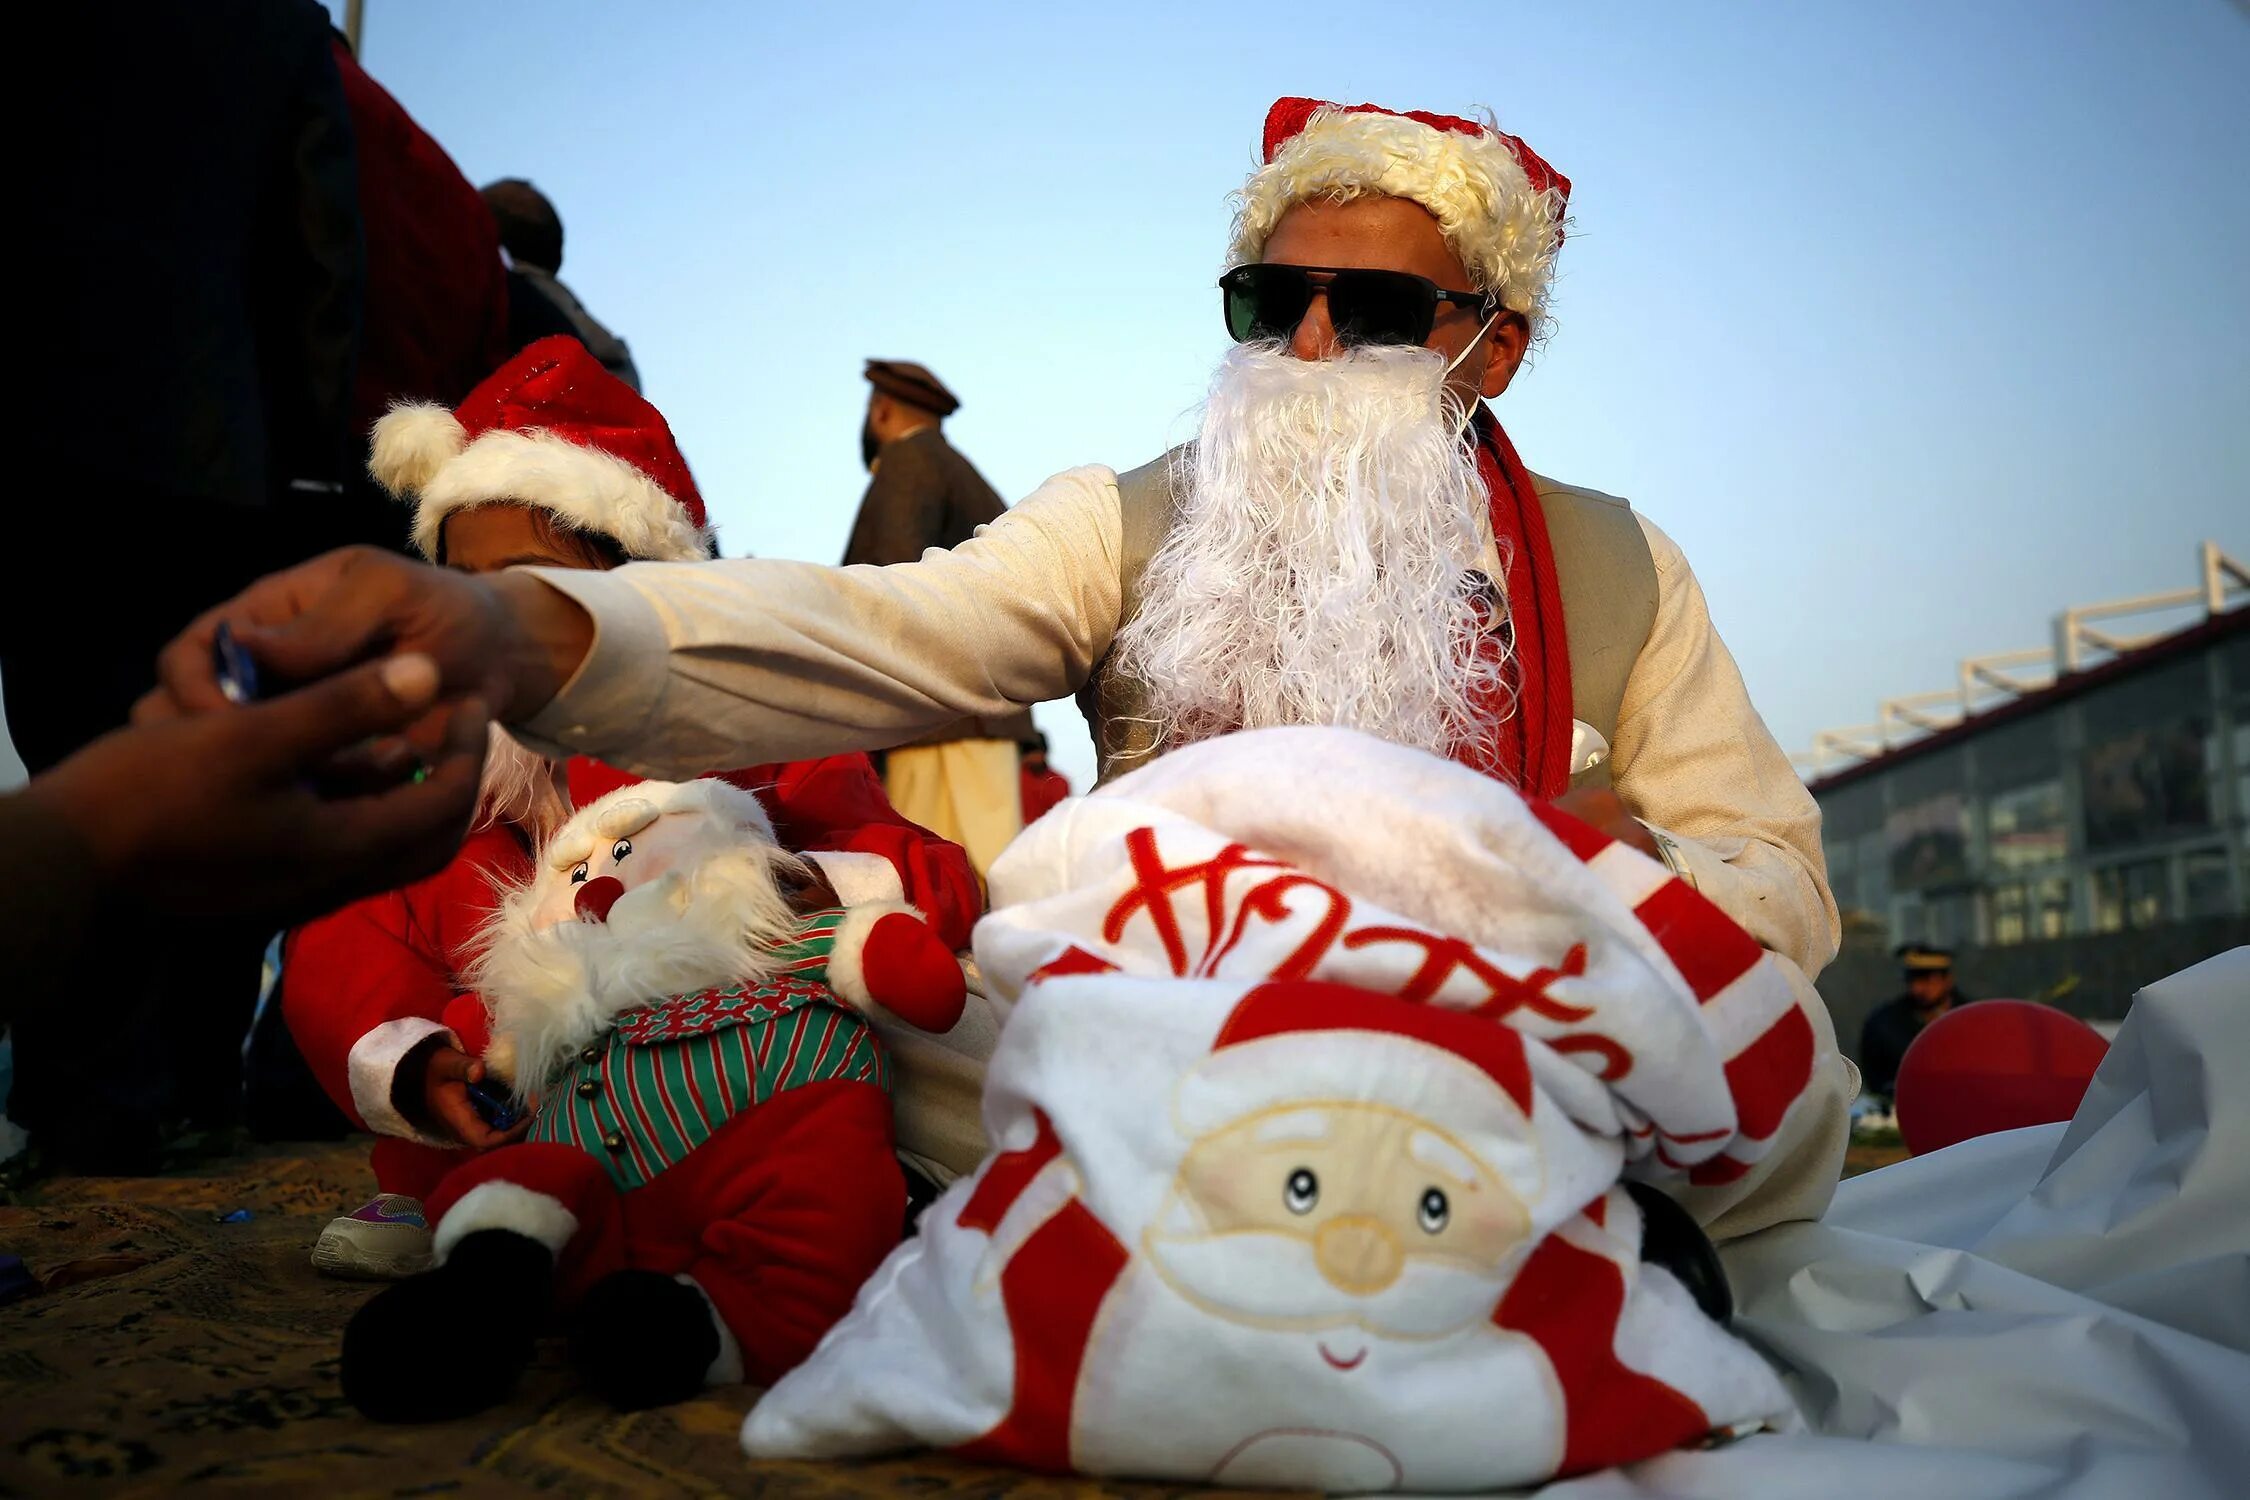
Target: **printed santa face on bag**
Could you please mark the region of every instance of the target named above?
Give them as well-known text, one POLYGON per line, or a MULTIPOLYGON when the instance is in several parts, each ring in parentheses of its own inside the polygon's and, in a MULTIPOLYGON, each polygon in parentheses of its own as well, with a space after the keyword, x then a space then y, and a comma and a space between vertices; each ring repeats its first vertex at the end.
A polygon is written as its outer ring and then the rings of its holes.
POLYGON ((1339 1490, 1496 1488, 1638 1459, 1727 1428, 1794 1420, 1777 1380, 1664 1270, 1640 1261, 1641 1215, 1619 1179, 1626 1173, 1726 1183, 1753 1171, 1815 1067, 1814 1037, 1787 977, 1736 928, 1653 863, 1448 762, 1341 730, 1291 729, 1240 735, 1185 749, 1053 814, 1002 858, 977 946, 987 980, 1018 999, 987 1077, 986 1114, 996 1153, 931 1209, 808 1363, 770 1392, 745 1422, 745 1445, 758 1456, 833 1456, 923 1446, 1050 1471, 1339 1490))
MULTIPOLYGON (((1284 1098, 1245 1110, 1191 1097, 1209 1092, 1240 1093, 1240 1083, 1208 1076, 1257 1069, 1264 1084, 1294 1076, 1302 1038, 1277 1038, 1226 1052, 1186 1081, 1175 1105, 1181 1132, 1191 1140, 1164 1205, 1141 1241, 1150 1266, 1174 1292, 1216 1316, 1254 1326, 1322 1334, 1321 1347, 1353 1345, 1353 1331, 1375 1338, 1428 1338, 1456 1331, 1486 1318, 1530 1228, 1521 1182, 1536 1196, 1540 1168, 1519 1108, 1508 1136, 1473 1142, 1428 1115, 1348 1098, 1284 1098)), ((1411 1066, 1439 1075, 1465 1071, 1460 1060, 1434 1047, 1411 1043, 1411 1066)))

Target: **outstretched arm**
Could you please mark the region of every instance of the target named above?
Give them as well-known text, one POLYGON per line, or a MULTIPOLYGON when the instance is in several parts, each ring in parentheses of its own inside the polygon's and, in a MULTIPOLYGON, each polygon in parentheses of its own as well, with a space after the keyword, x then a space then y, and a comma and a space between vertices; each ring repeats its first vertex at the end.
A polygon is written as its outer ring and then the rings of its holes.
POLYGON ((632 565, 614 572, 514 569, 488 580, 449 574, 362 548, 335 553, 266 579, 193 623, 160 658, 160 686, 135 711, 142 723, 224 708, 211 661, 213 634, 223 620, 274 680, 311 681, 388 652, 421 651, 438 665, 445 695, 477 695, 548 755, 585 754, 639 772, 676 778, 716 768, 888 747, 967 716, 997 716, 1077 690, 1107 647, 1118 623, 1119 520, 1114 474, 1092 467, 1063 473, 964 545, 895 567, 846 569, 764 560, 632 565))
POLYGON ((538 570, 532 575, 576 602, 596 626, 592 649, 554 700, 522 724, 525 740, 550 752, 586 754, 645 774, 679 776, 722 766, 801 759, 892 746, 961 718, 997 716, 1076 691, 1110 643, 1119 608, 1117 503, 1114 477, 1105 469, 1080 469, 1058 476, 976 537, 955 548, 895 566, 842 568, 768 560, 636 565, 608 573, 538 570))

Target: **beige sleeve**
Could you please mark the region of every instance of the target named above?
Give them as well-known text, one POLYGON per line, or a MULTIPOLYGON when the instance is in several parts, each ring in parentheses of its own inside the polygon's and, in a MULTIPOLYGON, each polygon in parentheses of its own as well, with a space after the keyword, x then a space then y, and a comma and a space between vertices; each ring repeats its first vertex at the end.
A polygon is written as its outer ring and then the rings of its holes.
POLYGON ((1115 474, 1091 466, 1061 473, 965 544, 905 564, 843 568, 770 560, 632 565, 612 572, 536 569, 535 576, 580 603, 596 624, 594 645, 569 684, 518 733, 542 754, 586 754, 642 775, 670 776, 891 746, 963 717, 995 717, 1075 692, 1108 647, 1118 616, 1120 525, 1115 474))
POLYGON ((1840 935, 1837 910, 1827 885, 1818 807, 1751 703, 1736 664, 1711 623, 1703 593, 1678 545, 1645 518, 1640 518, 1658 573, 1659 597, 1654 626, 1624 690, 1612 760, 1613 785, 1628 810, 1651 828, 1675 870, 1766 946, 1815 979, 1837 951, 1840 935))

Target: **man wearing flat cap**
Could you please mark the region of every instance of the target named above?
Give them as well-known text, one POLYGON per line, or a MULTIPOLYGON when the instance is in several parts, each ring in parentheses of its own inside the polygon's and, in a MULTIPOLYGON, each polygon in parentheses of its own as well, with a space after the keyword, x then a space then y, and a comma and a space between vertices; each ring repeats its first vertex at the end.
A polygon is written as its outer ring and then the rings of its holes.
POLYGON ((1861 1029, 1860 1059, 1864 1088, 1870 1093, 1888 1099, 1893 1095, 1899 1067, 1907 1049, 1923 1028, 1966 999, 1957 992, 1952 970, 1953 956, 1948 950, 1920 944, 1906 944, 1896 950, 1903 972, 1906 990, 1870 1014, 1861 1029))
MULTIPOLYGON (((962 403, 927 367, 907 361, 870 359, 864 372, 872 388, 862 434, 862 456, 873 475, 857 515, 843 564, 881 566, 915 561, 931 548, 952 548, 1004 513, 1004 504, 971 462, 946 442, 941 425, 962 403)), ((1034 733, 1028 712, 963 719, 890 751, 883 760, 886 789, 902 815, 965 847, 981 877, 1021 827, 1017 744, 1034 733)))

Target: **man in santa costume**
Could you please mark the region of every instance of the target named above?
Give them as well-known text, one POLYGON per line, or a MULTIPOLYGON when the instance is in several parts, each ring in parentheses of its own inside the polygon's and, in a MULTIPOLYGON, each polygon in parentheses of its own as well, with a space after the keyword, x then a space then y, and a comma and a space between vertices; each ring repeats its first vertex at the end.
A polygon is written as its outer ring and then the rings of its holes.
MULTIPOLYGON (((379 1135, 371 1159, 379 1193, 368 1204, 330 1224, 313 1251, 314 1266, 340 1276, 394 1277, 425 1268, 432 1244, 420 1200, 465 1154, 511 1140, 476 1111, 467 1092, 482 1068, 455 1046, 439 1016, 463 989, 473 941, 494 910, 497 886, 529 878, 532 850, 569 812, 636 778, 585 757, 551 763, 494 731, 479 812, 467 842, 449 867, 418 883, 358 902, 288 935, 280 998, 291 1031, 327 1092, 356 1124, 379 1135)), ((703 501, 661 415, 569 337, 535 343, 484 382, 455 413, 427 405, 402 406, 376 424, 373 469, 383 486, 414 508, 414 543, 431 561, 474 575, 517 564, 604 570, 633 560, 697 561, 711 555, 703 501)), ((863 753, 733 770, 724 778, 756 794, 782 840, 818 873, 794 897, 802 910, 904 898, 922 910, 948 947, 963 948, 981 900, 963 851, 895 814, 863 753)))
MULTIPOLYGON (((1819 847, 1819 811, 1754 709, 1680 549, 1622 501, 1533 475, 1484 403, 1505 393, 1546 325, 1570 184, 1521 140, 1473 120, 1285 98, 1266 117, 1263 163, 1243 186, 1219 290, 1234 348, 1220 364, 1194 445, 1136 470, 1067 470, 963 545, 892 567, 839 569, 760 560, 591 574, 514 572, 474 589, 443 586, 370 558, 334 557, 263 584, 218 611, 294 672, 335 670, 379 636, 434 652, 460 691, 481 691, 529 741, 660 773, 697 769, 717 743, 794 756, 899 743, 942 723, 1078 694, 1110 774, 1184 743, 1245 727, 1331 723, 1450 756, 1570 810, 1662 860, 1769 949, 1813 975, 1835 954, 1839 929, 1819 847)), ((1802 1139, 1769 1158, 1731 1230, 1819 1212, 1832 1190, 1852 1084, 1842 1063, 1818 1081, 1802 1139)), ((208 619, 176 642, 154 712, 213 710, 208 619)))

